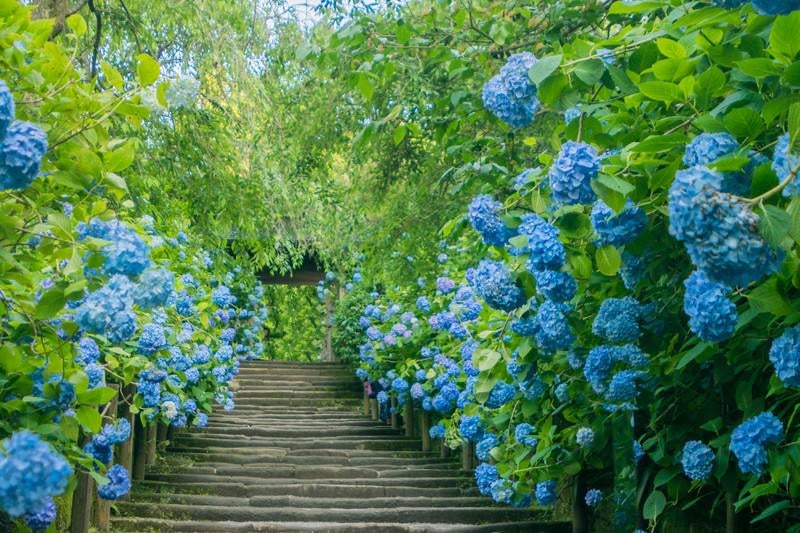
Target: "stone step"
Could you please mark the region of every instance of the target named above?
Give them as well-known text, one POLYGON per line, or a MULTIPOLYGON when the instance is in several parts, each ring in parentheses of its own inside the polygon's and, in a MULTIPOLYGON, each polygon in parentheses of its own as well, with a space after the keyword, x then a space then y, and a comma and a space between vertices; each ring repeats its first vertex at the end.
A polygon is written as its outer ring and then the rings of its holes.
POLYGON ((533 511, 503 507, 464 507, 454 508, 420 507, 370 508, 364 509, 316 508, 248 507, 213 506, 209 505, 199 506, 180 504, 170 504, 143 502, 119 501, 116 505, 120 515, 153 518, 159 517, 163 518, 242 522, 251 521, 286 521, 309 522, 329 521, 338 522, 352 522, 367 521, 379 523, 387 522, 460 523, 500 522, 535 518, 538 513, 533 511))
POLYGON ((383 427, 387 425, 360 417, 354 416, 347 419, 339 418, 333 423, 328 416, 319 416, 298 418, 294 416, 245 415, 239 416, 232 413, 226 413, 225 415, 209 417, 209 428, 215 425, 230 427, 231 426, 246 426, 260 425, 272 427, 281 427, 289 425, 309 427, 319 427, 323 428, 336 427, 383 427))
POLYGON ((291 457, 316 456, 323 456, 347 458, 370 458, 374 457, 387 458, 439 458, 439 452, 424 452, 417 450, 406 451, 384 450, 358 450, 314 448, 293 448, 295 449, 272 447, 190 447, 174 445, 170 448, 170 452, 193 454, 231 454, 248 455, 263 454, 275 456, 280 455, 291 457))
POLYGON ((185 458, 204 465, 214 464, 219 465, 257 465, 280 464, 316 465, 368 466, 411 465, 440 465, 444 467, 460 467, 460 462, 453 459, 406 457, 408 458, 399 458, 378 456, 354 457, 341 457, 326 455, 311 455, 299 456, 283 454, 260 454, 205 453, 171 453, 167 458, 167 462, 173 457, 180 459, 185 458))
POLYGON ((286 448, 323 449, 401 450, 414 450, 420 448, 420 441, 414 439, 386 438, 355 439, 351 438, 333 438, 317 439, 304 437, 295 439, 250 437, 231 433, 229 434, 207 435, 193 434, 187 435, 183 434, 178 436, 175 441, 176 446, 189 446, 200 447, 205 446, 228 447, 257 447, 278 446, 286 448))
POLYGON ((242 497, 171 493, 159 492, 161 493, 137 493, 136 500, 143 501, 200 506, 218 506, 241 507, 245 506, 260 507, 313 508, 359 509, 368 508, 426 507, 496 507, 491 500, 484 497, 439 497, 411 496, 387 498, 383 497, 375 498, 315 498, 296 496, 264 496, 242 497))
POLYGON ((297 406, 304 407, 325 407, 362 406, 362 400, 354 398, 331 398, 327 397, 319 398, 305 398, 301 397, 295 398, 279 397, 264 399, 241 398, 236 396, 236 410, 241 411, 246 407, 257 409, 268 406, 285 406, 292 407, 297 406))
POLYGON ((276 398, 285 399, 319 399, 338 400, 342 399, 353 400, 359 400, 363 401, 363 396, 359 396, 352 394, 345 394, 333 392, 325 390, 278 390, 266 388, 262 390, 256 390, 249 388, 239 390, 236 394, 237 404, 243 399, 272 399, 276 398))
MULTIPOLYGON (((412 487, 445 488, 453 486, 460 487, 474 483, 470 476, 455 476, 445 477, 440 477, 386 478, 354 478, 312 479, 313 484, 320 485, 368 485, 398 487, 412 487)), ((297 478, 262 478, 254 476, 231 474, 227 475, 207 474, 196 474, 191 472, 169 473, 147 473, 146 479, 152 481, 160 481, 174 484, 191 483, 206 483, 211 484, 232 482, 236 483, 251 484, 276 485, 297 483, 297 478)))
POLYGON ((335 437, 356 437, 397 436, 398 432, 389 426, 383 426, 344 428, 319 428, 299 427, 257 427, 253 426, 247 427, 241 425, 231 426, 214 425, 207 428, 207 435, 226 433, 254 437, 287 438, 312 438, 335 437))
MULTIPOLYGON (((322 480, 379 478, 384 479, 415 479, 420 477, 433 478, 449 478, 459 475, 460 471, 450 468, 441 468, 437 465, 405 467, 390 465, 385 469, 364 467, 332 466, 301 466, 280 464, 259 466, 255 465, 232 465, 215 467, 208 465, 195 464, 191 468, 191 474, 217 475, 227 477, 260 477, 269 478, 322 480)), ((149 474, 170 474, 171 470, 162 470, 152 469, 149 474)))
POLYGON ((436 487, 421 487, 370 485, 304 483, 293 480, 289 483, 244 483, 232 481, 221 481, 210 483, 203 481, 175 484, 167 481, 145 480, 134 485, 134 492, 149 492, 184 493, 242 497, 269 496, 299 496, 315 498, 354 498, 365 499, 374 498, 417 497, 423 496, 433 498, 472 496, 479 496, 477 488, 466 485, 462 488, 458 486, 436 487))
POLYGON ((113 517, 112 523, 114 531, 136 532, 141 533, 158 531, 163 532, 244 533, 256 532, 267 533, 298 533, 302 532, 325 533, 343 533, 363 531, 373 533, 507 533, 571 533, 571 525, 566 523, 551 523, 539 521, 528 521, 479 525, 474 525, 457 523, 449 524, 418 523, 410 524, 402 522, 394 523, 383 522, 379 523, 358 521, 349 523, 345 522, 283 522, 279 521, 259 522, 220 522, 191 520, 183 521, 157 518, 113 517))

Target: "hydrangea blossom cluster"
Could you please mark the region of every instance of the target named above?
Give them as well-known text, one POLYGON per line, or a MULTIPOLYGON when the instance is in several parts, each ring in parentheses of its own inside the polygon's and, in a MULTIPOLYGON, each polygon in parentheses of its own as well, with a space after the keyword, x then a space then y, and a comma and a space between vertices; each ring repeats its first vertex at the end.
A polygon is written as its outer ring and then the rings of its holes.
POLYGON ((585 502, 588 507, 593 508, 597 507, 601 502, 603 498, 603 494, 601 490, 597 489, 591 489, 586 492, 584 499, 585 502))
POLYGON ((477 293, 490 307, 503 311, 511 311, 524 304, 524 295, 513 279, 511 273, 502 262, 482 259, 477 268, 467 270, 467 280, 477 293))
POLYGON ((25 430, 13 434, 0 447, 0 507, 13 518, 28 513, 36 513, 44 511, 50 505, 52 497, 59 495, 65 490, 73 472, 68 462, 37 435, 25 430))
POLYGON ((474 475, 478 489, 484 496, 491 496, 491 492, 492 484, 500 477, 496 466, 486 463, 482 463, 474 470, 474 475))
POLYGON ((539 308, 535 316, 537 327, 535 338, 537 344, 542 351, 546 354, 551 354, 559 350, 565 350, 569 348, 575 340, 575 336, 570 327, 566 316, 570 309, 569 305, 562 303, 558 303, 546 300, 539 308))
POLYGON ((511 126, 517 128, 526 126, 533 122, 535 114, 539 107, 536 86, 529 80, 528 71, 536 62, 535 56, 527 52, 511 55, 506 63, 499 72, 484 85, 482 97, 484 105, 494 115, 511 126))
POLYGON ((553 480, 538 482, 535 488, 535 496, 538 504, 544 506, 549 506, 555 503, 558 497, 557 490, 557 482, 553 480))
POLYGON ((601 199, 594 203, 591 213, 591 223, 598 236, 600 243, 616 246, 622 246, 631 242, 637 238, 647 224, 647 217, 642 209, 634 205, 631 200, 627 200, 622 211, 617 214, 606 204, 601 199))
POLYGON ((557 202, 569 205, 576 204, 590 204, 597 198, 591 187, 591 183, 598 175, 601 164, 601 158, 595 148, 587 143, 571 141, 567 141, 562 147, 549 172, 549 181, 553 199, 557 202))
POLYGON ((23 121, 15 121, 15 108, 13 96, 5 82, 0 79, 0 190, 21 189, 27 188, 39 174, 41 166, 41 161, 48 148, 47 136, 39 126, 23 121))
POLYGON ((131 484, 128 472, 122 465, 117 464, 110 467, 106 475, 109 482, 98 487, 98 496, 105 500, 117 500, 126 495, 130 490, 131 484))
POLYGON ((712 281, 704 271, 694 271, 684 283, 685 289, 683 309, 689 318, 689 327, 697 336, 706 341, 719 342, 729 339, 734 333, 738 318, 736 307, 728 297, 731 289, 722 284, 712 281))
POLYGON ((516 388, 513 385, 503 381, 498 381, 492 389, 485 403, 485 406, 493 409, 501 407, 510 401, 514 396, 516 392, 516 388))
POLYGON ((783 256, 768 244, 758 231, 759 219, 745 202, 730 194, 721 192, 723 175, 703 167, 693 167, 678 172, 669 192, 669 197, 670 233, 684 243, 694 265, 707 273, 710 279, 731 286, 745 286, 764 277, 778 268, 783 256))
POLYGON ((776 375, 786 387, 800 387, 800 326, 795 326, 784 331, 782 335, 773 341, 769 353, 769 357, 770 361, 774 367, 776 375))
POLYGON ((582 427, 577 430, 576 436, 576 441, 580 447, 585 448, 591 447, 594 442, 595 436, 594 431, 590 428, 586 427, 582 427))
POLYGON ((500 218, 499 214, 502 208, 502 204, 491 197, 487 195, 479 195, 474 198, 470 204, 468 210, 468 219, 475 230, 480 234, 487 245, 502 247, 514 233, 500 218))
POLYGON ((782 194, 787 197, 800 194, 800 179, 797 178, 800 173, 800 155, 796 150, 792 150, 791 141, 789 133, 786 133, 779 137, 774 151, 774 155, 772 164, 772 168, 776 173, 781 182, 789 178, 792 173, 795 173, 794 177, 791 182, 783 189, 782 194))
POLYGON ((515 438, 517 442, 525 446, 527 446, 535 450, 538 445, 538 440, 534 435, 536 431, 536 428, 530 424, 526 423, 521 423, 516 426, 514 432, 515 438))
POLYGON ((686 442, 683 449, 681 460, 682 467, 686 476, 695 481, 701 481, 709 478, 713 470, 715 457, 712 449, 701 441, 694 440, 686 442))
POLYGON ((619 343, 634 341, 641 335, 638 322, 641 316, 641 305, 637 300, 631 297, 623 298, 608 298, 603 301, 592 325, 593 333, 610 342, 619 343))
POLYGON ((559 230, 554 226, 535 213, 529 213, 522 216, 518 232, 528 238, 528 251, 530 255, 527 265, 528 270, 532 272, 544 270, 559 270, 564 264, 566 257, 566 252, 563 244, 558 240, 559 230))
POLYGON ((737 459, 739 468, 745 474, 761 475, 767 462, 767 456, 766 445, 779 443, 784 437, 784 430, 783 423, 772 413, 767 411, 745 421, 734 429, 731 436, 730 450, 737 459))
POLYGON ((577 290, 577 284, 574 278, 570 274, 560 271, 543 270, 533 272, 536 283, 537 291, 547 299, 556 303, 567 302, 574 296, 577 290))
POLYGON ((47 530, 56 518, 57 512, 57 507, 54 501, 50 497, 42 508, 36 511, 30 511, 25 513, 23 517, 25 522, 25 525, 33 531, 38 533, 47 530))
POLYGON ((137 276, 145 271, 150 264, 149 248, 142 237, 132 228, 120 221, 115 219, 104 221, 97 218, 92 218, 88 225, 82 223, 77 226, 78 235, 80 240, 90 237, 111 241, 109 245, 103 248, 104 261, 102 267, 103 273, 110 275, 119 274, 127 276, 137 276))

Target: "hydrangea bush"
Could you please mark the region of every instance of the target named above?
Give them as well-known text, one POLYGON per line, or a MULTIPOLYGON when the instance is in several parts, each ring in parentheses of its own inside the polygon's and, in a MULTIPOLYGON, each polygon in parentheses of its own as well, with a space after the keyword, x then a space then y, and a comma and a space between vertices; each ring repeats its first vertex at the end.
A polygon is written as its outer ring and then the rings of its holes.
MULTIPOLYGON (((724 523, 725 508, 777 530, 800 531, 795 499, 800 489, 800 462, 794 444, 800 436, 795 409, 800 370, 797 291, 800 286, 797 179, 800 168, 800 103, 796 103, 799 7, 795 2, 612 2, 591 29, 530 45, 536 56, 500 55, 475 98, 482 99, 491 127, 513 126, 497 136, 500 154, 517 138, 537 147, 536 161, 501 158, 492 182, 479 185, 463 216, 443 227, 444 248, 427 252, 446 256, 402 279, 364 271, 365 284, 382 288, 362 311, 359 375, 383 382, 402 407, 406 401, 433 414, 437 424, 431 434, 452 448, 473 444, 481 462, 474 472, 480 493, 502 504, 550 506, 577 485, 585 489, 578 497, 590 509, 614 506, 618 530, 646 529, 664 520, 724 523), (392 334, 403 311, 418 319, 405 336, 392 334), (465 313, 459 287, 472 288, 473 312, 465 313), (529 78, 520 80, 517 73, 524 62, 529 78)), ((556 7, 539 7, 538 18, 556 17, 556 7)))

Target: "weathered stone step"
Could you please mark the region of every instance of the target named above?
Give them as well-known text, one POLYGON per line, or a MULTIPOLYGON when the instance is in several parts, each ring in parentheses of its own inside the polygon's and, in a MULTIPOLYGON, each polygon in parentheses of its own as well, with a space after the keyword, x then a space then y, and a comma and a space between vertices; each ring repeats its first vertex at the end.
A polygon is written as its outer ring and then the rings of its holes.
POLYGON ((416 496, 385 498, 313 498, 297 496, 264 496, 240 497, 190 494, 170 493, 141 493, 136 496, 136 501, 142 501, 201 506, 226 506, 237 507, 248 506, 259 507, 316 508, 359 509, 368 508, 421 507, 494 507, 492 500, 484 497, 432 497, 416 496))
POLYGON ((571 532, 571 525, 564 523, 550 523, 539 521, 529 521, 491 524, 478 526, 458 523, 453 524, 409 523, 338 522, 280 522, 276 521, 264 522, 219 522, 194 520, 184 521, 155 518, 140 518, 116 517, 112 519, 113 531, 136 532, 140 533, 161 532, 246 533, 254 532, 269 533, 298 533, 302 532, 325 533, 343 533, 359 531, 389 533, 564 533, 571 532))
POLYGON ((253 415, 249 416, 234 416, 231 412, 226 416, 215 416, 209 417, 209 428, 215 425, 230 427, 231 426, 249 426, 260 425, 273 427, 277 426, 281 427, 288 425, 329 428, 332 427, 384 427, 384 424, 377 424, 374 421, 354 416, 348 419, 338 418, 334 423, 326 416, 322 416, 311 418, 300 418, 288 416, 285 417, 264 415, 260 416, 253 415))
POLYGON ((179 485, 166 481, 146 480, 134 485, 135 492, 152 492, 183 493, 244 497, 267 496, 300 496, 316 498, 351 498, 368 499, 372 498, 421 496, 433 498, 471 496, 479 495, 477 488, 465 484, 463 488, 457 485, 452 485, 445 487, 422 487, 367 485, 308 483, 303 483, 293 480, 289 483, 246 483, 227 481, 209 483, 205 481, 191 482, 183 482, 179 485))
POLYGON ((249 388, 243 389, 236 393, 237 404, 243 399, 272 399, 276 398, 287 399, 312 399, 323 398, 329 400, 349 399, 358 400, 362 400, 362 397, 351 394, 344 395, 329 391, 323 390, 277 390, 273 389, 255 390, 249 388))
POLYGON ((221 453, 171 453, 167 458, 168 463, 172 457, 179 459, 185 458, 204 465, 212 464, 217 465, 265 465, 269 464, 330 465, 354 466, 425 465, 440 465, 444 467, 460 468, 460 463, 454 459, 426 458, 413 457, 401 458, 379 456, 353 457, 341 457, 326 455, 307 455, 301 456, 282 454, 243 454, 221 453))
MULTIPOLYGON (((453 486, 459 487, 473 482, 471 477, 461 476, 452 476, 450 477, 425 477, 403 478, 352 478, 314 479, 313 483, 317 485, 367 485, 386 486, 446 488, 453 486)), ((148 473, 146 479, 154 481, 161 481, 175 484, 188 483, 206 483, 211 484, 233 482, 247 484, 282 485, 297 483, 297 478, 261 478, 256 476, 236 475, 197 474, 190 472, 182 472, 180 473, 148 473)))
POLYGON ((211 435, 227 433, 240 435, 276 438, 312 438, 335 437, 358 437, 397 436, 397 431, 388 426, 383 426, 344 428, 321 428, 299 427, 258 427, 254 426, 246 427, 240 425, 234 426, 225 426, 215 425, 209 427, 207 435, 211 435))
POLYGON ((371 458, 375 457, 388 458, 439 458, 438 452, 422 452, 418 450, 405 451, 385 450, 336 449, 312 448, 293 448, 295 449, 272 447, 232 447, 228 446, 220 447, 190 447, 174 445, 169 450, 173 452, 196 454, 233 454, 248 455, 263 454, 276 456, 281 455, 291 457, 320 456, 351 458, 371 458))
POLYGON ((420 447, 419 441, 413 439, 387 438, 354 439, 350 438, 343 439, 329 438, 322 439, 304 438, 295 439, 250 437, 249 436, 232 434, 206 435, 191 434, 178 436, 175 442, 178 447, 183 446, 252 447, 278 446, 287 448, 322 449, 402 450, 414 450, 420 447))
POLYGON ((361 406, 362 399, 348 398, 306 398, 300 397, 296 398, 280 397, 265 399, 242 398, 236 397, 236 407, 237 411, 241 411, 246 407, 250 407, 257 409, 268 406, 287 406, 291 407, 298 406, 316 407, 335 406, 361 406))
POLYGON ((529 519, 533 519, 538 513, 522 509, 490 507, 465 507, 453 508, 419 507, 374 508, 362 509, 316 508, 233 507, 223 506, 198 506, 179 504, 154 504, 146 502, 119 501, 117 507, 122 516, 151 517, 221 521, 284 521, 317 522, 322 521, 345 522, 369 521, 379 523, 390 522, 465 523, 498 522, 529 519))
MULTIPOLYGON (((413 467, 400 467, 391 464, 387 469, 360 467, 336 466, 300 466, 279 464, 262 466, 250 465, 235 465, 214 467, 206 465, 196 464, 191 467, 191 474, 217 475, 227 477, 233 477, 237 476, 291 479, 329 480, 342 479, 359 479, 376 478, 401 480, 410 478, 415 479, 419 477, 437 478, 442 477, 450 478, 460 474, 457 470, 437 467, 438 465, 429 466, 417 465, 413 467)), ((171 473, 168 471, 160 471, 153 469, 150 474, 171 473)))

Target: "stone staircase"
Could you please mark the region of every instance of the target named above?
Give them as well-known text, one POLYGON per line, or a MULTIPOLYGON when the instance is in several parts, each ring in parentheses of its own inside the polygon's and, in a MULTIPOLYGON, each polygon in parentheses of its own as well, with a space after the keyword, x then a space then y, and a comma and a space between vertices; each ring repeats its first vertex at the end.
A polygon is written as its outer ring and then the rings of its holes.
POLYGON ((206 429, 180 432, 170 445, 164 459, 148 472, 145 481, 135 484, 131 499, 117 502, 112 531, 167 532, 313 531, 318 532, 371 531, 378 532, 568 532, 564 524, 548 523, 541 512, 496 506, 478 493, 471 475, 462 471, 456 458, 440 458, 438 453, 420 452, 420 441, 360 414, 362 388, 347 367, 332 363, 305 364, 261 361, 244 364, 239 377, 235 411, 214 413, 206 429))

